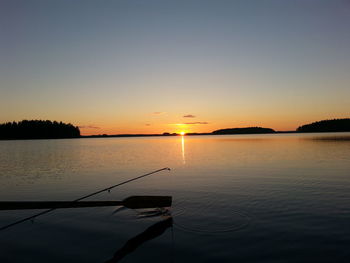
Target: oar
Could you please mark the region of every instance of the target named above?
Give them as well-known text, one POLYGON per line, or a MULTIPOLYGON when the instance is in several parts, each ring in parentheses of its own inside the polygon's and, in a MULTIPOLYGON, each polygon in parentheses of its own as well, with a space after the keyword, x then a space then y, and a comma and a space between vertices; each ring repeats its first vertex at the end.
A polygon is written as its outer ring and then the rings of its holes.
POLYGON ((0 210, 11 210, 34 209, 44 209, 71 208, 92 207, 115 206, 123 206, 132 209, 150 208, 161 207, 170 207, 172 202, 172 196, 132 196, 120 201, 82 201, 78 202, 66 201, 4 201, 0 202, 0 210))
MULTIPOLYGON (((166 170, 170 171, 170 168, 166 167, 165 168, 159 169, 140 176, 130 179, 120 183, 114 185, 103 189, 84 196, 74 200, 71 202, 79 202, 82 200, 101 193, 106 191, 110 191, 112 189, 117 187, 128 183, 139 179, 156 173, 166 170)), ((55 210, 57 208, 51 208, 49 209, 41 212, 31 216, 22 219, 4 226, 0 227, 0 231, 1 231, 16 225, 29 220, 33 220, 35 218, 51 212, 55 210)))

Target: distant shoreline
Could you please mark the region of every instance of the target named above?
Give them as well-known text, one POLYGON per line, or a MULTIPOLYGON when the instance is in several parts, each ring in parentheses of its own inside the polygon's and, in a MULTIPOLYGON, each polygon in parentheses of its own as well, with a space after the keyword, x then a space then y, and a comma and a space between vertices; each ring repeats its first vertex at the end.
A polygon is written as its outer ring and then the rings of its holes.
MULTIPOLYGON (((17 123, 16 122, 0 124, 0 140, 26 140, 49 139, 58 139, 103 138, 145 137, 159 137, 182 136, 185 134, 163 132, 162 134, 121 134, 109 135, 105 134, 93 135, 81 135, 78 126, 75 126, 61 122, 46 120, 24 120, 17 123)), ((342 132, 350 132, 350 118, 345 118, 343 119, 324 120, 304 125, 299 127, 295 130, 291 131, 276 131, 270 128, 258 127, 228 128, 221 129, 208 133, 185 133, 186 136, 219 135, 227 135, 270 134, 294 134, 317 133, 342 132)))
MULTIPOLYGON (((213 136, 234 135, 252 135, 269 134, 273 135, 274 134, 300 134, 321 133, 338 133, 349 132, 347 131, 323 132, 319 131, 320 132, 308 132, 288 131, 276 131, 272 133, 254 133, 228 134, 224 134, 204 133, 188 133, 183 136, 202 136, 208 135, 213 136)), ((168 137, 181 136, 183 135, 177 134, 170 134, 166 135, 162 134, 119 134, 115 135, 83 135, 79 138, 106 138, 113 137, 111 138, 120 137, 118 138, 125 137, 168 137)))
MULTIPOLYGON (((0 139, 0 141, 12 141, 17 140, 15 141, 22 140, 56 140, 69 139, 102 138, 121 138, 144 137, 176 137, 176 136, 180 137, 183 135, 177 134, 171 134, 167 135, 159 134, 118 134, 116 135, 83 135, 79 137, 69 138, 36 138, 14 139, 0 139)), ((202 133, 189 133, 183 136, 209 136, 207 135, 214 136, 237 135, 265 135, 270 134, 268 135, 281 134, 307 134, 316 133, 320 134, 325 133, 345 133, 350 131, 344 131, 322 132, 308 132, 288 131, 277 131, 273 133, 256 133, 234 134, 224 134, 202 133)))

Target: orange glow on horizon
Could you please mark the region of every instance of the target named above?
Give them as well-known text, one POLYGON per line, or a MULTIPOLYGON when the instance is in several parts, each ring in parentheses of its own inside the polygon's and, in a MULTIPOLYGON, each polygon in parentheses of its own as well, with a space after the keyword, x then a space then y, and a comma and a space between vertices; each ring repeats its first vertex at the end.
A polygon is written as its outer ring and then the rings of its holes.
POLYGON ((237 128, 259 126, 273 129, 277 131, 283 131, 294 130, 300 125, 309 122, 300 122, 300 124, 295 125, 281 125, 277 128, 273 125, 261 125, 257 124, 249 125, 236 125, 228 122, 228 123, 201 126, 197 125, 191 125, 191 127, 178 127, 181 129, 175 128, 170 128, 166 125, 159 124, 157 125, 153 125, 149 127, 145 127, 133 125, 123 125, 119 126, 100 125, 98 129, 94 128, 86 127, 79 128, 82 135, 100 135, 105 134, 109 135, 124 134, 162 134, 166 132, 171 133, 176 133, 182 136, 184 136, 189 133, 210 133, 214 131, 219 129, 232 128, 237 128))
POLYGON ((82 135, 100 135, 105 134, 109 135, 126 134, 151 134, 176 133, 180 135, 191 133, 210 133, 218 129, 233 128, 256 127, 272 128, 276 131, 295 131, 299 126, 316 121, 324 119, 343 118, 349 116, 345 114, 314 116, 287 116, 283 119, 275 116, 263 116, 256 118, 253 116, 234 116, 236 117, 230 120, 230 114, 219 119, 214 114, 200 119, 206 122, 204 125, 204 123, 193 121, 193 124, 183 123, 177 118, 176 114, 162 119, 153 119, 149 121, 147 118, 140 117, 139 119, 132 119, 132 122, 124 117, 120 117, 120 121, 117 122, 113 119, 108 118, 96 120, 94 119, 83 119, 78 122, 73 119, 54 118, 67 123, 71 123, 76 126, 79 126, 82 135))

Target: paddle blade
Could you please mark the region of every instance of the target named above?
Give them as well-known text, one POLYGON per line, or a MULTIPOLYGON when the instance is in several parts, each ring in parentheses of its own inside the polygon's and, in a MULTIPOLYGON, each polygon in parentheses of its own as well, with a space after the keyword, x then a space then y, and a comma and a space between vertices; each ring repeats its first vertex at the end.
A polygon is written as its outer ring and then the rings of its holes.
POLYGON ((162 207, 170 207, 172 203, 172 197, 170 196, 132 196, 123 200, 123 205, 128 208, 135 209, 151 208, 162 207))

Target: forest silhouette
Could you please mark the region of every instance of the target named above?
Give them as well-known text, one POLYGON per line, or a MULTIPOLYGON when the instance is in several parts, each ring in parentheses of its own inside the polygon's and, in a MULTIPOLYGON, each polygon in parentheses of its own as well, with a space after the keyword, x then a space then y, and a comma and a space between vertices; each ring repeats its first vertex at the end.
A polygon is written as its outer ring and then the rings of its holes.
POLYGON ((61 122, 46 120, 23 120, 19 122, 9 122, 0 124, 0 139, 47 139, 70 138, 76 138, 80 137, 80 131, 78 127, 68 124, 61 122))
POLYGON ((275 133, 275 131, 274 130, 270 128, 254 127, 246 127, 244 128, 232 128, 220 129, 212 132, 212 134, 218 134, 216 135, 223 134, 258 134, 271 133, 275 133))
POLYGON ((345 132, 350 131, 350 118, 345 118, 343 119, 339 119, 325 120, 314 122, 313 123, 304 125, 297 128, 297 132, 345 132))

